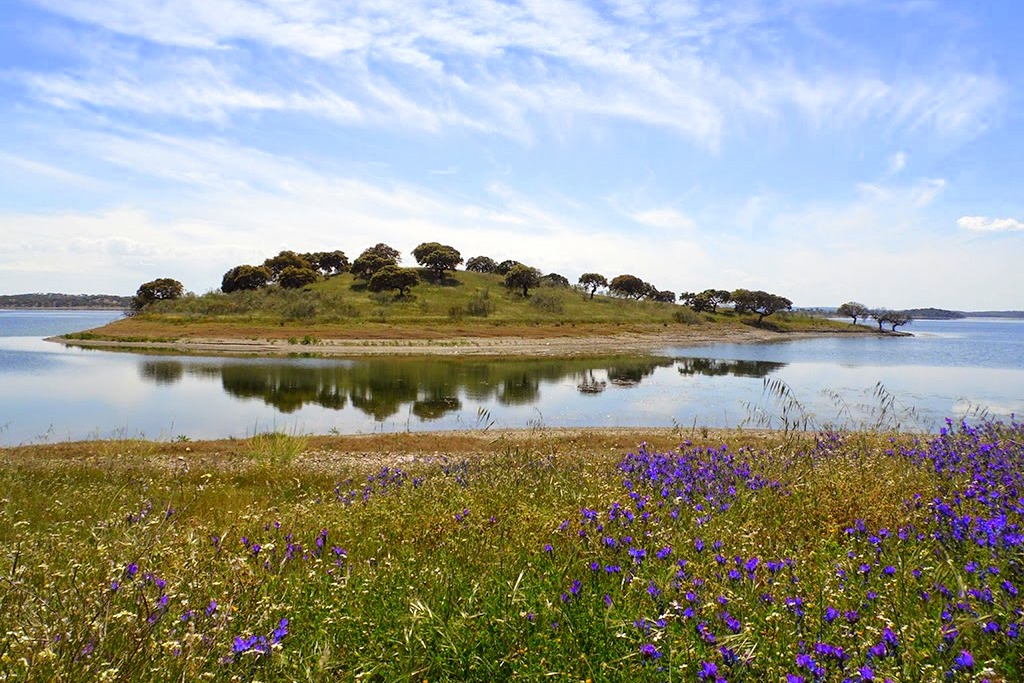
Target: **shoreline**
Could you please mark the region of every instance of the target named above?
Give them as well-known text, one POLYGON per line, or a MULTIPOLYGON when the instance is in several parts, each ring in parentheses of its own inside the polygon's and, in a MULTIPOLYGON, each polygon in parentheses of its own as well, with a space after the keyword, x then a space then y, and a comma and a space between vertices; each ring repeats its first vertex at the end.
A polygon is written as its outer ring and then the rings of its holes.
MULTIPOLYGON (((494 337, 477 337, 469 336, 429 339, 394 339, 382 338, 317 340, 313 343, 292 342, 280 339, 194 338, 159 341, 96 339, 75 339, 62 336, 46 337, 46 341, 77 347, 129 351, 178 352, 191 355, 341 357, 384 356, 481 356, 504 357, 568 357, 643 354, 674 346, 703 346, 722 343, 768 343, 848 335, 854 332, 810 331, 782 332, 752 327, 741 329, 730 327, 722 330, 700 329, 659 333, 635 332, 599 336, 595 335, 531 338, 510 336, 494 337)), ((882 336, 913 336, 905 332, 886 333, 882 336)))

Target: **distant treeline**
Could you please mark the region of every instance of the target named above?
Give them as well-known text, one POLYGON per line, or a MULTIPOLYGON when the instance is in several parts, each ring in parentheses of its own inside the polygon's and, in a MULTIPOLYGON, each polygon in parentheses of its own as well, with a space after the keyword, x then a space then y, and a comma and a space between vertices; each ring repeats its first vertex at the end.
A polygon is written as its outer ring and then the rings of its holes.
POLYGON ((74 294, 52 293, 29 293, 31 294, 0 295, 0 308, 9 309, 42 308, 109 309, 119 310, 129 308, 132 298, 105 294, 74 294))
POLYGON ((1003 311, 957 311, 944 309, 930 308, 919 308, 917 309, 910 309, 906 312, 916 319, 930 319, 934 320, 972 318, 984 317, 995 318, 1013 318, 1024 319, 1024 311, 1017 310, 1003 311))
MULTIPOLYGON (((916 320, 947 320, 969 318, 1005 318, 1024 319, 1024 311, 1018 310, 994 311, 959 311, 929 307, 927 308, 914 308, 901 311, 916 320)), ((829 317, 834 317, 837 313, 835 308, 800 308, 800 312, 812 315, 819 315, 829 317)))

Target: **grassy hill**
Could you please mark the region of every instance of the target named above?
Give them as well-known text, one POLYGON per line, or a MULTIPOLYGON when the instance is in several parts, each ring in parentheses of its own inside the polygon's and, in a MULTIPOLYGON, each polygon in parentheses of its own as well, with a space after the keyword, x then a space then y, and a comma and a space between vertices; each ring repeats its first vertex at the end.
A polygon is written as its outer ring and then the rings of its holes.
MULTIPOLYGON (((672 326, 753 325, 757 316, 739 316, 731 311, 701 315, 681 305, 587 294, 572 288, 545 286, 532 290, 527 298, 506 288, 498 275, 459 271, 437 283, 422 269, 420 284, 404 297, 391 293, 371 293, 347 272, 298 291, 276 287, 228 293, 215 292, 154 303, 139 314, 96 330, 89 336, 119 339, 146 339, 203 337, 280 339, 308 335, 322 339, 375 338, 415 339, 466 336, 515 336, 530 337, 590 335, 623 332, 652 332, 672 326)), ((794 313, 781 313, 764 320, 764 326, 781 331, 846 331, 855 327, 794 313)))

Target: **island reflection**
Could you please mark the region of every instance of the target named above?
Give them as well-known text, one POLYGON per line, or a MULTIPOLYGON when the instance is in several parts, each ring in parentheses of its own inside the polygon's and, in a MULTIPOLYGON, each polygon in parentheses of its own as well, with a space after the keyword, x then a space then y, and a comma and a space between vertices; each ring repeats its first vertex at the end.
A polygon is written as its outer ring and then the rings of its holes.
POLYGON ((695 358, 644 357, 571 359, 447 359, 379 358, 337 361, 247 360, 211 360, 147 359, 139 363, 139 376, 158 385, 171 385, 190 377, 221 382, 225 393, 242 400, 258 399, 284 413, 293 413, 309 403, 337 411, 350 406, 380 422, 407 410, 422 420, 434 420, 461 409, 464 401, 479 402, 495 401, 503 405, 528 405, 539 401, 542 385, 574 384, 581 394, 598 394, 610 387, 635 387, 660 368, 677 367, 681 375, 735 375, 745 377, 762 377, 786 364, 757 361, 729 361, 695 358))

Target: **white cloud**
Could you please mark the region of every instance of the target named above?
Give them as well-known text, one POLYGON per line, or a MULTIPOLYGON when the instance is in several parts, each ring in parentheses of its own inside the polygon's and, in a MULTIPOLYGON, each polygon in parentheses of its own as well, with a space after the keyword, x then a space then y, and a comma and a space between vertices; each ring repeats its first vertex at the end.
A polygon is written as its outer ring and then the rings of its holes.
POLYGON ((957 224, 963 229, 975 232, 1012 232, 1024 230, 1024 222, 1011 218, 991 218, 979 216, 965 216, 958 219, 957 224))
POLYGON ((636 212, 630 215, 631 219, 637 222, 651 227, 689 231, 695 230, 697 226, 693 219, 672 208, 657 208, 636 212))
POLYGON ((803 63, 771 38, 776 25, 799 21, 800 10, 793 7, 730 9, 715 4, 617 1, 611 9, 614 18, 602 16, 590 4, 566 0, 510 4, 494 0, 457 0, 444 6, 400 0, 355 0, 348 2, 261 3, 250 0, 108 0, 35 0, 50 11, 113 31, 129 40, 151 41, 174 48, 161 53, 100 50, 93 68, 68 74, 22 74, 37 98, 56 106, 119 109, 223 123, 235 114, 265 110, 298 112, 358 125, 394 125, 434 131, 450 126, 498 133, 523 142, 533 141, 538 122, 580 116, 630 121, 671 130, 708 149, 719 149, 724 134, 750 120, 782 121, 794 107, 816 126, 841 129, 870 122, 884 129, 972 132, 984 128, 1007 92, 1001 80, 981 72, 915 69, 916 76, 890 76, 854 71, 841 58, 833 64, 803 63))
POLYGON ((0 166, 5 166, 16 169, 20 172, 26 172, 65 184, 84 187, 95 187, 101 184, 94 179, 84 176, 53 165, 11 154, 0 152, 0 166))
POLYGON ((886 177, 898 174, 905 168, 907 161, 907 154, 902 151, 890 155, 887 166, 886 177))

